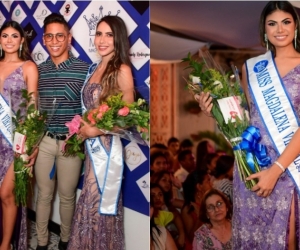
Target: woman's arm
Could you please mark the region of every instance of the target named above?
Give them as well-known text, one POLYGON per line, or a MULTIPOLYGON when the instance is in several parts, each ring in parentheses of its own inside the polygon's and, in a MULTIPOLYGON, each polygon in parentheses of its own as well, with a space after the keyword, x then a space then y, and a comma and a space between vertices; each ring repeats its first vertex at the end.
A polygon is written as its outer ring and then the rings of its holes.
POLYGON ((177 247, 171 235, 168 231, 167 229, 166 231, 166 235, 167 233, 165 245, 165 250, 177 250, 177 247))
MULTIPOLYGON (((277 181, 282 173, 282 170, 275 164, 274 163, 271 167, 266 170, 256 173, 248 177, 247 180, 255 179, 255 178, 259 179, 259 181, 252 189, 252 191, 257 192, 257 195, 262 197, 266 197, 270 195, 277 181)), ((300 138, 300 130, 298 129, 294 135, 291 140, 277 160, 280 164, 286 168, 294 161, 299 154, 300 152, 299 142, 300 138)))
MULTIPOLYGON (((278 179, 282 173, 282 170, 274 163, 270 168, 254 174, 248 177, 247 180, 255 179, 256 177, 259 181, 252 189, 252 191, 257 192, 257 196, 266 197, 270 195, 278 179)), ((286 168, 296 159, 300 152, 299 142, 300 138, 300 130, 298 129, 294 135, 291 140, 277 160, 280 164, 286 168)), ((243 79, 246 75, 246 71, 243 65, 243 79)))
POLYGON ((134 87, 132 74, 131 69, 128 65, 122 64, 120 69, 118 73, 118 84, 121 91, 123 95, 122 99, 126 102, 128 103, 132 103, 134 100, 134 87))
POLYGON ((23 66, 23 74, 25 82, 27 86, 28 93, 33 93, 31 102, 35 102, 35 106, 37 106, 37 102, 36 97, 37 99, 38 78, 38 72, 36 64, 30 61, 27 61, 23 66))
POLYGON ((194 237, 194 233, 201 225, 201 224, 198 218, 196 219, 198 220, 194 220, 192 216, 188 213, 189 207, 190 206, 183 206, 185 207, 181 210, 181 214, 185 229, 186 235, 190 242, 192 242, 194 237))
POLYGON ((176 227, 178 231, 179 236, 178 237, 177 242, 180 247, 184 247, 185 241, 185 234, 183 222, 180 214, 176 209, 172 209, 172 211, 174 215, 174 220, 173 220, 176 227))
MULTIPOLYGON (((27 88, 28 93, 32 93, 32 98, 30 102, 30 103, 34 103, 34 104, 37 109, 37 98, 38 76, 38 72, 36 64, 30 61, 27 61, 23 66, 23 75, 27 88)), ((36 158, 38 154, 38 147, 36 147, 34 151, 32 153, 28 158, 28 165, 27 163, 26 167, 31 167, 34 165, 36 158)))

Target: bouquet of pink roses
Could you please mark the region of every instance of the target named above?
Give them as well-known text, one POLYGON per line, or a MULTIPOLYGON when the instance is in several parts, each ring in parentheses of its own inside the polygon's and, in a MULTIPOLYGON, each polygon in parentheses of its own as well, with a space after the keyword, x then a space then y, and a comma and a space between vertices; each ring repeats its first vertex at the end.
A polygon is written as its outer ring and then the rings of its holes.
MULTIPOLYGON (((149 138, 149 130, 150 128, 149 123, 150 115, 145 99, 140 99, 136 102, 131 103, 127 103, 122 100, 122 94, 117 95, 113 95, 108 98, 106 102, 102 102, 100 106, 94 109, 89 110, 83 115, 82 119, 92 125, 98 128, 106 134, 117 135, 128 140, 137 142, 143 145, 146 145, 149 138)), ((69 134, 61 151, 67 156, 73 156, 77 155, 82 159, 84 159, 82 139, 77 136, 81 125, 80 123, 81 117, 78 115, 73 118, 71 122, 67 122, 66 125, 69 129, 69 134)))

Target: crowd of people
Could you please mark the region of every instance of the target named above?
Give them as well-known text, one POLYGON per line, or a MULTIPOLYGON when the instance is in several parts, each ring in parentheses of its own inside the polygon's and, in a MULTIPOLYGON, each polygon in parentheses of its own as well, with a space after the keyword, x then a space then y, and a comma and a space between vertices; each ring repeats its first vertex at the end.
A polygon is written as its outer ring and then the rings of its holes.
MULTIPOLYGON (((37 96, 39 96, 39 108, 44 111, 48 111, 50 116, 47 122, 47 130, 39 145, 28 158, 27 167, 32 169, 36 179, 37 189, 36 214, 37 250, 48 250, 49 233, 48 224, 52 208, 53 193, 56 185, 59 194, 60 232, 59 250, 90 249, 97 250, 125 250, 122 196, 120 192, 123 161, 123 147, 119 136, 105 134, 98 128, 87 123, 82 119, 78 139, 85 141, 85 175, 83 187, 79 199, 76 205, 76 191, 82 167, 82 160, 77 156, 65 156, 62 151, 62 146, 68 135, 68 129, 64 123, 71 121, 75 115, 82 115, 83 110, 95 109, 110 96, 122 92, 122 99, 128 103, 134 102, 134 87, 129 56, 129 43, 126 26, 123 20, 117 16, 105 16, 98 21, 94 43, 101 60, 91 65, 73 56, 70 50, 72 37, 68 23, 61 14, 53 13, 44 18, 44 27, 43 42, 50 56, 48 60, 36 66, 30 56, 24 30, 17 21, 6 21, 0 28, 0 94, 1 120, 4 115, 10 116, 12 112, 16 112, 23 101, 22 90, 26 89, 32 93, 30 103, 37 105, 37 96), (113 164, 115 168, 120 169, 119 174, 112 170, 110 175, 103 178, 105 185, 99 187, 99 171, 104 168, 109 172, 112 167, 109 158, 117 155, 119 160, 115 160, 113 164), (91 152, 90 146, 97 143, 102 152, 107 152, 106 158, 98 151, 91 152), (114 185, 119 184, 115 191, 105 191, 111 188, 106 180, 108 178, 114 185), (114 197, 114 201, 102 202, 105 194, 114 197), (117 203, 116 210, 109 209, 113 203, 117 203), (60 104, 53 109, 54 103, 60 104)), ((15 203, 14 188, 15 173, 13 159, 14 155, 12 143, 8 138, 8 132, 1 122, 0 131, 0 159, 1 163, 0 174, 0 250, 28 250, 27 211, 25 207, 17 207, 15 203)), ((27 111, 23 107, 22 116, 27 111)))
POLYGON ((233 187, 232 186, 234 159, 232 155, 227 155, 222 151, 216 151, 213 143, 208 140, 201 141, 195 146, 191 140, 187 139, 180 141, 177 138, 173 137, 168 140, 167 145, 157 143, 150 146, 150 171, 151 175, 150 196, 150 204, 152 212, 151 225, 151 249, 183 249, 187 250, 192 249, 219 249, 219 247, 226 247, 221 249, 231 249, 231 224, 233 187), (165 230, 170 237, 165 237, 165 233, 156 233, 165 230), (165 244, 165 248, 160 248, 163 241, 165 244), (171 245, 174 248, 167 248, 171 245))

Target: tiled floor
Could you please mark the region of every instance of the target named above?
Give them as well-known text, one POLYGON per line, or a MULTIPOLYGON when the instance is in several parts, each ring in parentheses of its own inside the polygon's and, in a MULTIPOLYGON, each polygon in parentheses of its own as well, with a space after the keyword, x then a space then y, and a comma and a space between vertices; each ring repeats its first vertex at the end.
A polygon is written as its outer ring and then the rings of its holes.
MULTIPOLYGON (((35 222, 31 222, 30 225, 30 233, 28 241, 28 250, 35 250, 37 246, 37 239, 35 227, 35 222)), ((55 234, 50 232, 50 241, 48 245, 48 250, 57 250, 58 248, 59 236, 55 234)))

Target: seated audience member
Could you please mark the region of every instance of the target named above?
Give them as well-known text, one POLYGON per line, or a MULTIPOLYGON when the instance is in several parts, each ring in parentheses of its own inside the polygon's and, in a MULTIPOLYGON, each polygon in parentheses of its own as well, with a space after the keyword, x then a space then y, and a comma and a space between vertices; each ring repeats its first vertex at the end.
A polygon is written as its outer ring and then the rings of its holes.
POLYGON ((154 211, 154 207, 150 206, 150 250, 177 250, 177 247, 171 235, 165 227, 158 225, 155 224, 153 215, 154 211))
POLYGON ((171 176, 172 174, 167 171, 161 171, 154 173, 151 177, 151 183, 154 183, 160 186, 163 192, 165 201, 167 207, 172 207, 172 206, 176 208, 181 209, 183 205, 183 196, 182 199, 178 199, 177 195, 174 196, 173 191, 172 184, 172 180, 171 176))
POLYGON ((193 149, 194 145, 193 142, 189 139, 184 139, 184 140, 180 142, 180 145, 179 152, 185 150, 191 150, 193 153, 193 149))
POLYGON ((150 154, 150 170, 152 174, 156 172, 162 171, 163 170, 167 170, 168 168, 168 162, 166 157, 164 153, 160 151, 157 151, 150 154))
POLYGON ((172 157, 176 157, 178 153, 180 145, 180 144, 179 140, 175 137, 171 137, 168 141, 167 143, 168 149, 172 154, 174 156, 172 157))
POLYGON ((150 153, 152 150, 158 149, 163 150, 161 151, 168 150, 168 147, 165 145, 161 143, 156 143, 152 145, 151 145, 150 149, 150 153))
POLYGON ((197 169, 201 170, 202 169, 205 167, 204 164, 204 160, 207 154, 211 153, 215 153, 215 150, 213 146, 209 141, 205 140, 204 141, 200 141, 197 146, 196 153, 196 163, 197 169))
POLYGON ((226 155, 224 155, 219 157, 216 163, 216 167, 212 174, 213 174, 214 178, 213 185, 214 188, 219 190, 225 194, 229 198, 230 202, 232 202, 233 188, 233 182, 232 184, 233 177, 234 157, 226 155))
POLYGON ((153 144, 150 148, 150 155, 151 155, 157 152, 162 152, 165 156, 167 160, 168 164, 168 170, 170 173, 174 173, 178 168, 175 165, 175 160, 172 154, 164 144, 160 144, 156 143, 157 144, 153 144))
POLYGON ((208 190, 212 188, 209 176, 205 171, 199 172, 201 171, 194 171, 188 176, 183 184, 184 204, 182 208, 181 213, 185 229, 186 235, 189 240, 190 244, 191 244, 194 236, 194 232, 198 229, 202 222, 199 219, 199 209, 201 200, 204 194, 208 190))
POLYGON ((171 234, 175 241, 178 247, 180 248, 184 247, 185 241, 185 234, 183 224, 180 213, 173 207, 167 207, 164 199, 164 195, 162 189, 159 185, 152 183, 151 182, 150 189, 150 204, 158 211, 154 216, 154 222, 158 225, 165 226, 171 234))
POLYGON ((195 232, 193 243, 193 250, 226 250, 232 249, 232 228, 231 224, 232 208, 230 203, 226 197, 223 193, 215 189, 212 189, 206 192, 201 202, 200 209, 200 220, 205 223, 195 232))
POLYGON ((178 156, 178 161, 180 165, 180 168, 174 173, 174 177, 178 179, 181 183, 183 183, 188 175, 190 173, 195 170, 196 165, 195 164, 195 160, 194 156, 190 150, 183 150, 185 151, 181 151, 178 156))
POLYGON ((209 153, 205 156, 204 161, 203 169, 204 168, 206 169, 208 174, 210 175, 210 179, 212 183, 215 179, 215 177, 211 174, 214 172, 216 165, 216 163, 219 157, 219 155, 215 153, 209 153))

